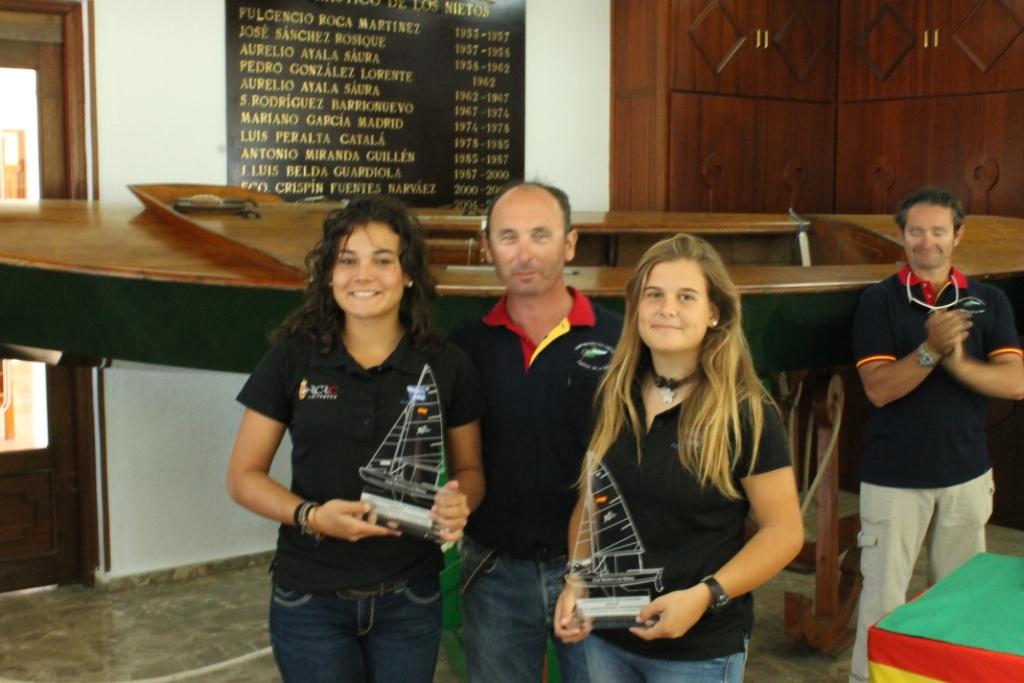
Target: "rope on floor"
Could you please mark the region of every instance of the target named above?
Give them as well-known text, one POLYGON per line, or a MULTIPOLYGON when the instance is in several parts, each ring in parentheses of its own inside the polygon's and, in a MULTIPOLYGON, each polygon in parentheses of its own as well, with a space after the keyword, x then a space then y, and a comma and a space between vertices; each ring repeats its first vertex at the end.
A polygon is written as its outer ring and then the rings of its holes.
MULTIPOLYGON (((117 683, 168 683, 185 680, 221 670, 271 654, 271 647, 268 647, 237 657, 220 662, 189 670, 163 676, 119 682, 117 683)), ((24 681, 0 677, 0 683, 42 683, 33 681, 24 681)))

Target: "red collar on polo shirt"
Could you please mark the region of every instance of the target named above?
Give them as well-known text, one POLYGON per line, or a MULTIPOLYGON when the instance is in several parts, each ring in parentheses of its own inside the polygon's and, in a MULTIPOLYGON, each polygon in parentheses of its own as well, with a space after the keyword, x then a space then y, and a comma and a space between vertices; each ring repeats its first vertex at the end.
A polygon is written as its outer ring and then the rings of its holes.
POLYGON ((900 284, 907 287, 908 281, 910 286, 920 285, 921 292, 927 305, 934 305, 950 281, 954 282, 959 289, 966 289, 968 285, 966 277, 962 272, 951 266, 951 272, 946 284, 937 292, 930 281, 919 277, 910 269, 909 265, 904 265, 898 275, 900 284))
POLYGON ((574 299, 569 314, 538 344, 535 344, 523 328, 514 322, 508 313, 506 292, 487 315, 483 318, 483 322, 490 326, 503 326, 518 336, 523 354, 524 360, 524 370, 528 370, 531 364, 541 350, 558 337, 568 332, 572 326, 586 326, 591 327, 596 324, 596 318, 592 305, 586 297, 573 287, 566 287, 574 299))

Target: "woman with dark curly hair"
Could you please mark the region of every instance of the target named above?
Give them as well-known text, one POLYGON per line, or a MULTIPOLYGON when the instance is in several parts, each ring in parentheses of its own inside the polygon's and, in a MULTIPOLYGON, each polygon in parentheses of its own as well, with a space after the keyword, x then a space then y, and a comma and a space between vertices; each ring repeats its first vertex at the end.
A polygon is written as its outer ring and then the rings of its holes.
POLYGON ((431 513, 443 541, 460 539, 467 517, 483 498, 484 486, 480 456, 479 420, 484 403, 478 378, 466 355, 440 338, 430 316, 436 287, 426 264, 426 249, 418 223, 401 202, 384 196, 356 200, 325 218, 323 238, 305 258, 310 280, 301 305, 271 335, 272 346, 237 397, 246 407, 229 465, 227 483, 232 498, 247 509, 281 523, 273 567, 270 631, 275 659, 284 681, 431 681, 435 667, 442 617, 438 573, 442 564, 438 545, 378 524, 370 505, 359 500, 364 484, 358 470, 367 465, 409 402, 419 395, 418 379, 427 364, 435 379, 443 419, 449 483, 437 494, 431 513), (286 431, 292 440, 290 489, 269 476, 271 464, 286 431))

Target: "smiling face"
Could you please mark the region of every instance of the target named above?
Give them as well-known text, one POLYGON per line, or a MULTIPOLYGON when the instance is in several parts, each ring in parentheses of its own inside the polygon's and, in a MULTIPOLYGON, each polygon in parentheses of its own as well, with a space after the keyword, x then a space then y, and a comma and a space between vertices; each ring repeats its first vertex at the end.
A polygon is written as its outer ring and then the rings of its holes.
POLYGON ((959 243, 963 233, 963 227, 958 231, 954 231, 953 214, 951 208, 929 204, 916 204, 908 210, 903 236, 908 263, 913 271, 923 277, 934 275, 944 279, 952 264, 952 252, 959 243))
POLYGON ((399 311, 407 280, 399 262, 400 237, 387 223, 371 222, 366 225, 354 228, 348 236, 339 240, 337 259, 332 270, 331 287, 335 301, 345 314, 347 320, 398 319, 399 311))
POLYGON ((684 258, 659 263, 652 268, 641 291, 637 309, 638 331, 641 338, 654 355, 686 355, 697 359, 707 330, 719 318, 719 310, 709 299, 706 277, 697 262, 684 258))
POLYGON ((559 287, 564 288, 563 271, 565 264, 574 257, 576 231, 565 232, 565 219, 558 201, 546 190, 532 186, 521 186, 508 191, 494 206, 489 222, 487 247, 499 278, 511 296, 531 297, 544 295, 559 287))

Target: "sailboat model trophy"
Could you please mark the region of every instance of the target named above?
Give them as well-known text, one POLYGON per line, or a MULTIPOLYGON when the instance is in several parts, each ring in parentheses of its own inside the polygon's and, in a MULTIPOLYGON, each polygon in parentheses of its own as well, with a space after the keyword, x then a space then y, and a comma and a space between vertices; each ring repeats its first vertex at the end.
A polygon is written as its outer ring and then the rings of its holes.
POLYGON ((638 625, 636 615, 651 602, 649 587, 662 591, 662 568, 645 567, 643 561, 644 549, 631 515, 611 474, 600 462, 589 480, 573 558, 581 558, 570 563, 566 580, 569 585, 587 590, 587 596, 576 600, 576 613, 580 619, 590 621, 594 629, 626 628, 638 625))
POLYGON ((398 529, 404 534, 440 542, 439 530, 430 513, 445 470, 444 428, 437 385, 429 365, 424 365, 416 387, 409 386, 409 400, 403 411, 368 463, 359 469, 360 476, 366 483, 360 500, 371 505, 378 524, 398 529))

